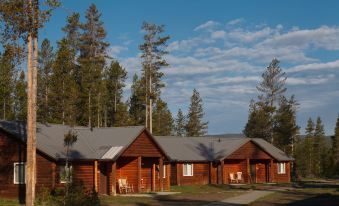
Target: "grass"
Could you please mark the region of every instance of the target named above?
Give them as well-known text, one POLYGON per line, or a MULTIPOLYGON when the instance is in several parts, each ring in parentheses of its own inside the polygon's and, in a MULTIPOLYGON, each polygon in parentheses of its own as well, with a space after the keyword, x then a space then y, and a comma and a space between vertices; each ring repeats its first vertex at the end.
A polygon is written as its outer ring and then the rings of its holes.
POLYGON ((339 205, 339 185, 315 182, 299 182, 292 184, 296 187, 288 191, 279 191, 259 199, 250 205, 253 206, 274 206, 278 205, 301 206, 307 206, 330 205, 332 206, 339 205))
POLYGON ((18 206, 20 205, 18 200, 12 199, 10 199, 0 198, 0 205, 3 206, 18 206))

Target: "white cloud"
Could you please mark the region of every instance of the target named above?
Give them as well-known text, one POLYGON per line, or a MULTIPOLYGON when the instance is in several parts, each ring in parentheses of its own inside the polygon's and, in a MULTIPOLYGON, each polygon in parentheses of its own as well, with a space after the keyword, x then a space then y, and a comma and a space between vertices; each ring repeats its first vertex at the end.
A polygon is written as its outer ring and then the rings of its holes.
POLYGON ((214 39, 223 39, 225 37, 226 33, 225 31, 219 30, 211 33, 211 38, 214 39))
POLYGON ((324 70, 339 69, 339 60, 337 60, 335 61, 323 63, 314 63, 301 65, 295 66, 287 70, 288 73, 300 72, 305 71, 311 71, 324 70))
POLYGON ((331 74, 329 75, 316 77, 314 78, 303 78, 289 77, 286 82, 287 84, 292 85, 314 85, 327 83, 329 81, 334 79, 335 77, 335 75, 331 74))
POLYGON ((121 52, 129 50, 127 49, 129 48, 122 46, 121 46, 115 45, 117 46, 112 46, 110 47, 108 52, 111 57, 117 57, 121 52))
POLYGON ((227 24, 230 25, 235 25, 240 23, 244 21, 244 19, 242 18, 236 18, 238 19, 234 19, 228 22, 227 24))
POLYGON ((194 29, 194 31, 203 30, 209 29, 214 27, 220 24, 214 21, 210 20, 198 26, 194 29))

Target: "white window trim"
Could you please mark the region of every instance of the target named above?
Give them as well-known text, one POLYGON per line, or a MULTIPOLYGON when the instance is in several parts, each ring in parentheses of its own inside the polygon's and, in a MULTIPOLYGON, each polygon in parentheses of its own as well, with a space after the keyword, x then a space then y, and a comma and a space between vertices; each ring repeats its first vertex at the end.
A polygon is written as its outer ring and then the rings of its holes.
MULTIPOLYGON (((62 181, 61 178, 61 170, 59 169, 59 180, 61 184, 66 184, 67 182, 66 181, 62 181)), ((71 173, 73 173, 73 168, 71 164, 70 167, 71 173)), ((61 168, 61 167, 65 168, 67 166, 63 165, 60 165, 59 168, 61 168)), ((73 175, 71 175, 70 181, 71 183, 73 179, 73 175)))
POLYGON ((163 178, 166 178, 166 165, 163 165, 163 178))
POLYGON ((286 174, 286 163, 277 163, 277 168, 278 172, 277 170, 278 174, 286 174))
POLYGON ((193 173, 194 169, 193 171, 194 166, 193 168, 193 163, 184 163, 183 166, 183 176, 193 176, 194 172, 193 173), (191 165, 191 174, 185 174, 185 164, 187 168, 187 165, 191 165))
POLYGON ((15 162, 13 165, 13 183, 16 184, 25 184, 26 182, 26 168, 27 170, 26 166, 26 162, 15 162), (22 182, 21 182, 18 180, 17 180, 15 172, 16 171, 15 168, 17 165, 24 165, 25 167, 24 177, 24 181, 22 182))

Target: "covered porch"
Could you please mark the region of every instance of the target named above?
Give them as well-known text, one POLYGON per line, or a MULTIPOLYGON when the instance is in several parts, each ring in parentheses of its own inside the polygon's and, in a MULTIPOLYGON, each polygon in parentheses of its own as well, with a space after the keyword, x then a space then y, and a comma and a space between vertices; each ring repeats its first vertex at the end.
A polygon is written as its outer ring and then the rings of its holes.
POLYGON ((169 191, 170 187, 170 181, 169 176, 170 172, 170 168, 168 163, 164 161, 163 157, 148 157, 136 156, 138 157, 121 156, 118 160, 114 162, 106 161, 101 161, 96 163, 95 167, 97 171, 93 171, 95 175, 96 189, 99 193, 99 194, 114 195, 121 193, 123 194, 130 193, 142 193, 164 191, 169 191), (127 185, 122 185, 122 182, 126 182, 127 185), (127 190, 123 187, 128 186, 127 190))

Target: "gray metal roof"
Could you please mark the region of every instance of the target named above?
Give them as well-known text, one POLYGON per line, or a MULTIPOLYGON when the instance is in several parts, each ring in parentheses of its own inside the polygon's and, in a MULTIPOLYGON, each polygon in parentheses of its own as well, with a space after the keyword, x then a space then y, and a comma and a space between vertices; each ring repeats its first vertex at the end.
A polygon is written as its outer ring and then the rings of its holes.
POLYGON ((162 136, 156 136, 155 138, 159 143, 172 160, 177 161, 210 161, 219 160, 224 158, 228 156, 238 149, 243 145, 251 140, 274 158, 280 161, 289 161, 294 159, 289 157, 282 151, 275 147, 269 143, 262 139, 253 138, 253 139, 241 137, 227 138, 218 138, 213 136, 199 137, 184 137, 162 136))
MULTIPOLYGON (((50 156, 56 159, 62 159, 66 158, 66 154, 64 146, 64 134, 71 130, 75 131, 77 134, 77 141, 71 149, 70 158, 75 159, 107 159, 109 155, 110 158, 115 159, 123 149, 130 145, 137 136, 145 129, 143 126, 123 127, 93 128, 91 129, 87 127, 71 127, 66 125, 50 124, 43 124, 37 123, 37 149, 50 156), (119 151, 112 151, 112 148, 120 148, 119 151)), ((13 121, 0 121, 0 127, 23 141, 26 142, 26 123, 13 121)))

